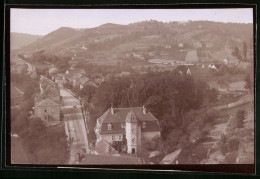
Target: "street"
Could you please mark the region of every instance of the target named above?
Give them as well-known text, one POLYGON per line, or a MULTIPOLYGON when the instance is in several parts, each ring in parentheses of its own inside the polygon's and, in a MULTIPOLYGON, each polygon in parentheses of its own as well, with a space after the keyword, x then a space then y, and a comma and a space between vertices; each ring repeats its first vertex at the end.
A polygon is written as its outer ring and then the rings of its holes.
POLYGON ((61 107, 61 111, 63 112, 65 125, 65 130, 67 134, 68 138, 70 142, 70 156, 68 162, 68 164, 75 164, 77 163, 79 159, 79 155, 83 153, 88 153, 89 151, 88 141, 87 136, 87 131, 85 125, 84 119, 81 108, 80 101, 79 99, 75 98, 72 94, 67 91, 63 89, 60 89, 61 101, 62 106, 61 107))

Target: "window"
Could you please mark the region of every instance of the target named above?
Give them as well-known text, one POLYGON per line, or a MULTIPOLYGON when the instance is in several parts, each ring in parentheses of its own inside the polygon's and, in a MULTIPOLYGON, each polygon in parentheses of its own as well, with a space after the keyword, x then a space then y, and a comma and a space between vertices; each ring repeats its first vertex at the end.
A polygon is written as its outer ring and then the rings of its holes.
POLYGON ((121 128, 125 128, 125 123, 121 123, 121 128))
POLYGON ((142 128, 146 128, 146 122, 143 122, 142 124, 142 128))
POLYGON ((108 130, 111 130, 112 129, 112 125, 110 124, 108 124, 108 130))
POLYGON ((122 135, 120 133, 119 138, 120 142, 122 139, 122 135))
POLYGON ((46 113, 47 111, 45 108, 44 112, 46 113))
POLYGON ((114 136, 112 134, 112 141, 114 141, 114 136))

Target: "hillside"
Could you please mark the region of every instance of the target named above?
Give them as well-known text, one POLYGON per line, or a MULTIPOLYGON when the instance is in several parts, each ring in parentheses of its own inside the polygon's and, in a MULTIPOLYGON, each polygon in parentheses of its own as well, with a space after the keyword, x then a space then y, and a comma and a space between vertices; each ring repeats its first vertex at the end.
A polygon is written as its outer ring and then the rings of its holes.
POLYGON ((18 49, 29 44, 34 42, 41 38, 43 36, 38 35, 34 35, 22 33, 18 33, 12 32, 10 36, 11 36, 10 43, 11 45, 10 46, 11 50, 18 49))
MULTIPOLYGON (((150 58, 152 58, 159 57, 162 52, 166 59, 174 56, 175 54, 177 58, 182 57, 180 60, 184 60, 185 54, 177 54, 175 50, 179 51, 178 44, 183 43, 184 44, 182 48, 188 50, 194 48, 194 42, 198 41, 204 45, 208 43, 213 43, 212 48, 207 50, 217 50, 225 48, 233 49, 237 45, 241 50, 244 41, 249 44, 251 44, 253 36, 253 24, 242 24, 226 23, 203 21, 190 21, 184 24, 176 22, 165 23, 152 20, 150 21, 146 21, 134 23, 127 25, 121 25, 108 23, 94 28, 82 29, 75 29, 66 27, 62 27, 44 36, 40 39, 22 49, 23 54, 27 52, 32 53, 36 51, 43 50, 48 51, 57 55, 65 55, 71 57, 75 55, 85 58, 95 57, 101 59, 105 59, 111 57, 111 53, 115 54, 116 56, 125 58, 127 54, 135 52, 137 54, 141 55, 145 58, 149 58, 149 53, 153 53, 158 54, 150 58)), ((205 53, 207 56, 208 52, 205 53)))

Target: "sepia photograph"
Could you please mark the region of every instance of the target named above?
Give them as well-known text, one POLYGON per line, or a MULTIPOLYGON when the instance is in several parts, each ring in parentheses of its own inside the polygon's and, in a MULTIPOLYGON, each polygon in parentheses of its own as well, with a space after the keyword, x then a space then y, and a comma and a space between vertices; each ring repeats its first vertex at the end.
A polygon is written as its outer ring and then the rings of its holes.
POLYGON ((11 164, 86 166, 137 165, 175 165, 255 164, 255 135, 254 131, 255 109, 255 61, 254 52, 255 44, 253 8, 148 9, 48 8, 10 8, 10 148, 11 164))

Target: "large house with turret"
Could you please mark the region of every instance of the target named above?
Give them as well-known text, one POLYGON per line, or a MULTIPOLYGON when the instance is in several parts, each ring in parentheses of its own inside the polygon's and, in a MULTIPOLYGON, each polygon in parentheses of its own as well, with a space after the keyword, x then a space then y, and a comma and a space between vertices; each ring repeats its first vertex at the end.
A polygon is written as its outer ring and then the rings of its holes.
POLYGON ((160 137, 161 133, 161 129, 158 121, 144 106, 142 107, 118 108, 114 108, 112 107, 107 110, 101 117, 97 119, 95 131, 97 138, 97 143, 103 140, 105 141, 115 148, 118 152, 126 152, 129 154, 134 154, 141 150, 142 144, 146 141, 150 141, 156 136, 160 137))

